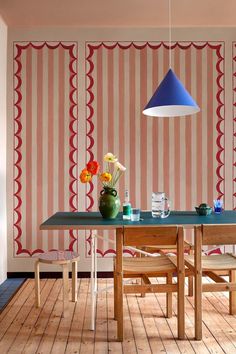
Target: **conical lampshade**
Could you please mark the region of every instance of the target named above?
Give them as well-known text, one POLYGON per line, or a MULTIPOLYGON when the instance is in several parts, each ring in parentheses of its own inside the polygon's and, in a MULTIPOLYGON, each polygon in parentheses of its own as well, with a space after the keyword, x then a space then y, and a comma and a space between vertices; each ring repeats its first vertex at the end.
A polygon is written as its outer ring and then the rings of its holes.
POLYGON ((173 71, 170 68, 165 77, 146 106, 143 112, 144 115, 160 117, 169 117, 190 115, 196 113, 200 111, 200 109, 173 71))

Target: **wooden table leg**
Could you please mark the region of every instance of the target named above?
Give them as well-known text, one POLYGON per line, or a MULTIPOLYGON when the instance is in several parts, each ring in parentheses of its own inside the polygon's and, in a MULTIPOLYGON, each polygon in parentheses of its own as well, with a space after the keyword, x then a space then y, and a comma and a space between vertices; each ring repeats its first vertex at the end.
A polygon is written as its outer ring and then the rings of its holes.
POLYGON ((116 305, 118 310, 117 313, 117 337, 118 341, 123 341, 123 229, 117 229, 116 232, 116 294, 114 294, 116 297, 116 305))
MULTIPOLYGON (((236 313, 236 291, 231 291, 229 294, 229 311, 230 315, 235 315, 236 313)), ((235 270, 231 270, 230 273, 230 283, 236 283, 236 272, 235 270)))
POLYGON ((202 236, 201 227, 199 226, 194 228, 195 232, 194 231, 195 245, 194 257, 195 275, 195 284, 194 288, 195 294, 194 298, 195 308, 195 339, 197 340, 201 340, 202 338, 202 236))

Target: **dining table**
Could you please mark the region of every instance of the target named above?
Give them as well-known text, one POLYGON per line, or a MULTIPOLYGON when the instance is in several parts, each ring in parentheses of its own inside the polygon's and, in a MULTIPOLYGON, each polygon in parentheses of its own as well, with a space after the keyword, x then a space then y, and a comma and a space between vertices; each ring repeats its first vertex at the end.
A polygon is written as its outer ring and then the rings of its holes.
MULTIPOLYGON (((236 224, 236 211, 232 210, 225 210, 219 214, 213 213, 207 216, 199 215, 194 211, 171 211, 170 215, 166 218, 160 218, 152 217, 152 211, 142 211, 140 217, 139 221, 124 220, 121 211, 115 219, 104 219, 99 212, 70 212, 64 211, 57 212, 51 216, 40 225, 40 230, 115 230, 116 234, 116 264, 117 268, 121 264, 120 260, 123 255, 123 233, 125 229, 133 226, 143 228, 161 225, 165 226, 181 225, 186 229, 205 224, 215 225, 236 224)), ((90 329, 95 330, 95 315, 96 301, 98 289, 97 284, 97 237, 95 232, 91 232, 91 316, 90 329)))

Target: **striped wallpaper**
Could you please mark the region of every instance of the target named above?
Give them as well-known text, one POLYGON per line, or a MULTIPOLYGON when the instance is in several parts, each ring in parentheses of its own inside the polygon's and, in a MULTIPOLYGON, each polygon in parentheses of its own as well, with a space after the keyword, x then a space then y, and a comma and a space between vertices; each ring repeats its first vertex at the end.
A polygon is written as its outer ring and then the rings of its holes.
MULTIPOLYGON (((173 43, 171 49, 172 67, 177 75, 201 108, 201 112, 196 115, 171 119, 146 117, 142 115, 142 110, 169 68, 169 46, 163 42, 148 43, 132 42, 87 42, 86 46, 87 78, 87 160, 94 158, 101 162, 106 152, 114 152, 122 163, 127 167, 127 171, 120 181, 118 188, 121 200, 123 200, 125 188, 129 189, 132 205, 144 209, 151 209, 151 191, 165 191, 172 203, 172 209, 185 210, 191 210, 202 201, 211 204, 214 198, 224 196, 224 44, 220 42, 181 42, 173 43)), ((97 183, 89 185, 87 192, 87 210, 97 210, 97 199, 102 186, 97 183)), ((114 235, 108 238, 108 232, 104 232, 103 239, 99 239, 98 252, 103 256, 114 252, 114 235)))
POLYGON ((14 137, 14 225, 15 255, 26 256, 47 250, 56 249, 72 248, 75 237, 73 232, 53 231, 39 232, 39 224, 53 213, 59 210, 77 210, 77 204, 77 99, 77 44, 69 42, 22 42, 14 43, 14 122, 15 126, 14 137))
MULTIPOLYGON (((168 69, 168 44, 161 42, 87 42, 85 46, 86 58, 86 110, 87 118, 86 139, 87 143, 86 160, 94 158, 101 162, 106 152, 114 152, 128 169, 120 180, 118 190, 122 202, 125 188, 129 188, 132 205, 146 209, 151 207, 151 191, 165 191, 172 203, 172 209, 190 210, 203 201, 211 204, 214 198, 224 196, 224 49, 224 42, 176 42, 171 47, 172 67, 201 108, 201 112, 194 116, 170 119, 145 117, 140 113, 168 69)), ((77 111, 77 74, 79 74, 77 64, 77 42, 14 42, 14 242, 14 255, 18 257, 30 256, 49 249, 71 249, 76 247, 77 233, 49 231, 39 232, 39 223, 57 210, 77 210, 78 206, 77 180, 78 176, 78 139, 85 139, 78 132, 78 117, 82 119, 77 111)), ((86 210, 97 210, 97 201, 101 186, 97 181, 87 186, 86 197, 86 210)), ((105 231, 98 243, 98 253, 102 256, 114 254, 114 235, 105 231)), ((89 235, 86 244, 86 255, 90 252, 89 235)))

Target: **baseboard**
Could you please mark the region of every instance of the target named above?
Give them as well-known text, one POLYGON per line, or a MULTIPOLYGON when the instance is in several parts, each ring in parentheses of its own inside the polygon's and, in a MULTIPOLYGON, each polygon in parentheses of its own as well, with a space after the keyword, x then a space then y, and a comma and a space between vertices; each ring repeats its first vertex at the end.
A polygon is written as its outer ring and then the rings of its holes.
MULTIPOLYGON (((34 278, 34 272, 8 272, 7 274, 7 278, 34 278)), ((40 278, 62 278, 62 272, 40 272, 40 278)), ((97 277, 100 278, 113 278, 113 272, 111 271, 107 271, 103 272, 101 271, 97 273, 97 277)), ((90 272, 78 272, 77 274, 78 278, 90 278, 90 272)), ((69 272, 69 276, 71 277, 71 272, 69 272)))

